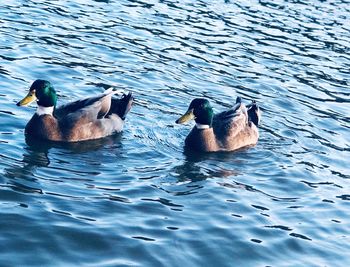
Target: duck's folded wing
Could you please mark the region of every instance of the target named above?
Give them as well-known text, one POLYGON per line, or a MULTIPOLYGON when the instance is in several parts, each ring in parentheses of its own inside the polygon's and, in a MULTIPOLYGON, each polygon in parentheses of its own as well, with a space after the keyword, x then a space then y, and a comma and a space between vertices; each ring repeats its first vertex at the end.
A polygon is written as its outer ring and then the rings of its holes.
POLYGON ((215 133, 218 138, 222 138, 238 134, 248 123, 247 116, 247 111, 245 105, 241 103, 236 103, 232 108, 228 110, 215 115, 213 119, 213 128, 215 133))
POLYGON ((101 103, 100 101, 96 101, 92 103, 92 104, 84 106, 80 109, 76 109, 74 112, 70 112, 63 117, 61 118, 60 122, 68 127, 73 127, 73 125, 81 124, 79 125, 81 125, 96 121, 98 119, 100 110, 101 108, 101 103))
POLYGON ((224 111, 220 113, 214 115, 213 122, 217 122, 221 121, 221 123, 224 123, 226 121, 231 121, 235 116, 239 115, 239 114, 241 107, 242 104, 240 103, 236 103, 233 107, 226 111, 224 111))
POLYGON ((111 97, 114 93, 113 91, 109 90, 106 91, 106 92, 97 96, 87 98, 80 100, 75 101, 64 105, 56 109, 54 113, 55 117, 59 120, 62 119, 72 113, 78 112, 81 110, 86 108, 90 106, 94 106, 94 111, 97 111, 97 118, 101 118, 105 116, 108 112, 110 110, 111 104, 111 97))
POLYGON ((98 119, 98 115, 100 107, 101 102, 99 101, 94 102, 94 103, 76 111, 68 114, 61 122, 60 125, 63 130, 64 134, 68 136, 71 141, 79 141, 91 139, 96 139, 105 137, 112 134, 116 132, 120 132, 123 128, 124 122, 120 117, 114 114, 98 119))

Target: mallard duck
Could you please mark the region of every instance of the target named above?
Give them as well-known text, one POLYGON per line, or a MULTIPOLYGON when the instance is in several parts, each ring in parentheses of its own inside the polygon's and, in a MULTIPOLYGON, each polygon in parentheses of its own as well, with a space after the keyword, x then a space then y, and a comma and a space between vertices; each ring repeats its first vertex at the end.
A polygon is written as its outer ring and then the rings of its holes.
POLYGON ((30 87, 28 95, 16 104, 19 106, 25 106, 37 100, 37 108, 36 112, 25 127, 25 133, 33 137, 53 141, 74 142, 101 138, 122 131, 125 118, 131 107, 133 100, 132 94, 124 95, 121 99, 111 98, 117 92, 110 89, 99 95, 69 103, 58 108, 56 108, 57 97, 55 89, 49 81, 43 80, 36 80, 30 87))
POLYGON ((238 97, 234 106, 230 109, 221 113, 214 115, 212 107, 207 99, 197 98, 192 101, 186 113, 177 120, 176 123, 181 124, 193 119, 197 123, 186 138, 185 143, 186 147, 199 151, 205 152, 226 151, 232 151, 244 147, 252 146, 257 143, 259 136, 258 127, 260 120, 260 109, 254 100, 248 107, 243 104, 241 98, 238 97))

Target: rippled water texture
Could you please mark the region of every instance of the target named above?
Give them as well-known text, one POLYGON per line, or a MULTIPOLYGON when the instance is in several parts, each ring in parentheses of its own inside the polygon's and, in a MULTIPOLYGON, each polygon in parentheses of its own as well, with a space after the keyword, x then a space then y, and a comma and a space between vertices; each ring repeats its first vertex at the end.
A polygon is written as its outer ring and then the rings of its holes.
POLYGON ((0 266, 75 266, 79 265, 96 266, 346 266, 350 264, 350 186, 349 160, 350 156, 350 90, 350 1, 245 0, 171 1, 162 0, 138 1, 125 0, 105 1, 67 0, 45 1, 10 0, 3 2, 0 11, 0 145, 0 266), (14 104, 25 95, 31 83, 38 78, 48 79, 55 85, 61 104, 82 97, 98 93, 112 85, 133 92, 137 100, 127 119, 125 130, 122 134, 101 140, 71 145, 60 145, 25 139, 24 128, 36 107, 20 108, 14 104), (183 153, 184 140, 192 125, 175 125, 174 121, 186 110, 191 99, 197 97, 208 97, 217 112, 232 105, 237 95, 242 96, 245 102, 256 99, 263 111, 259 142, 256 147, 232 153, 204 154, 183 153))

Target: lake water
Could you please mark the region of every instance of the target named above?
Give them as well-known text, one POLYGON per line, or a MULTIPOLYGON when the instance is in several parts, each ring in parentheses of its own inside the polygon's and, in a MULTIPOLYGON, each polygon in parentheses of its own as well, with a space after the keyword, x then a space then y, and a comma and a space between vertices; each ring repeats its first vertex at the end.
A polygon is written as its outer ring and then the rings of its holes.
POLYGON ((4 2, 0 10, 0 99, 0 266, 298 266, 346 266, 350 264, 350 173, 349 169, 350 147, 350 2, 346 0, 317 1, 295 0, 210 0, 206 1, 128 0, 103 1, 69 0, 42 1, 10 0, 4 2), (101 92, 112 85, 133 92, 136 99, 122 134, 100 140, 71 145, 61 145, 24 139, 24 127, 35 111, 35 105, 29 108, 18 107, 14 104, 25 95, 32 82, 38 78, 50 80, 58 91, 60 104, 101 92), (247 103, 256 98, 263 112, 259 143, 255 147, 231 153, 192 154, 183 151, 184 140, 193 125, 175 125, 175 121, 187 108, 194 97, 207 97, 217 112, 232 106, 238 94, 247 103))

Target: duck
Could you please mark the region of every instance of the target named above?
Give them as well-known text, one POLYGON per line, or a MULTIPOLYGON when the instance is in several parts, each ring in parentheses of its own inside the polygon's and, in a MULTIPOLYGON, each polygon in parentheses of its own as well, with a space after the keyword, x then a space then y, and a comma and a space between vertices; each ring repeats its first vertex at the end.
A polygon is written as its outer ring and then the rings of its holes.
POLYGON ((261 119, 261 111, 255 100, 247 106, 242 103, 242 97, 237 97, 236 102, 232 108, 217 114, 214 114, 212 106, 210 104, 209 100, 202 98, 193 99, 190 104, 186 113, 176 120, 176 124, 182 124, 191 120, 195 120, 195 125, 185 139, 185 147, 195 151, 204 152, 233 151, 246 147, 250 147, 257 144, 259 137, 258 127, 261 119))
POLYGON ((124 126, 126 115, 130 111, 133 101, 132 93, 124 94, 120 99, 111 97, 119 92, 111 88, 98 95, 74 101, 56 108, 57 99, 58 99, 56 92, 52 84, 48 80, 37 79, 31 85, 28 93, 22 100, 17 103, 17 106, 27 106, 36 101, 37 105, 36 111, 25 127, 25 134, 33 138, 52 141, 65 142, 76 142, 102 138, 122 131, 124 126))

